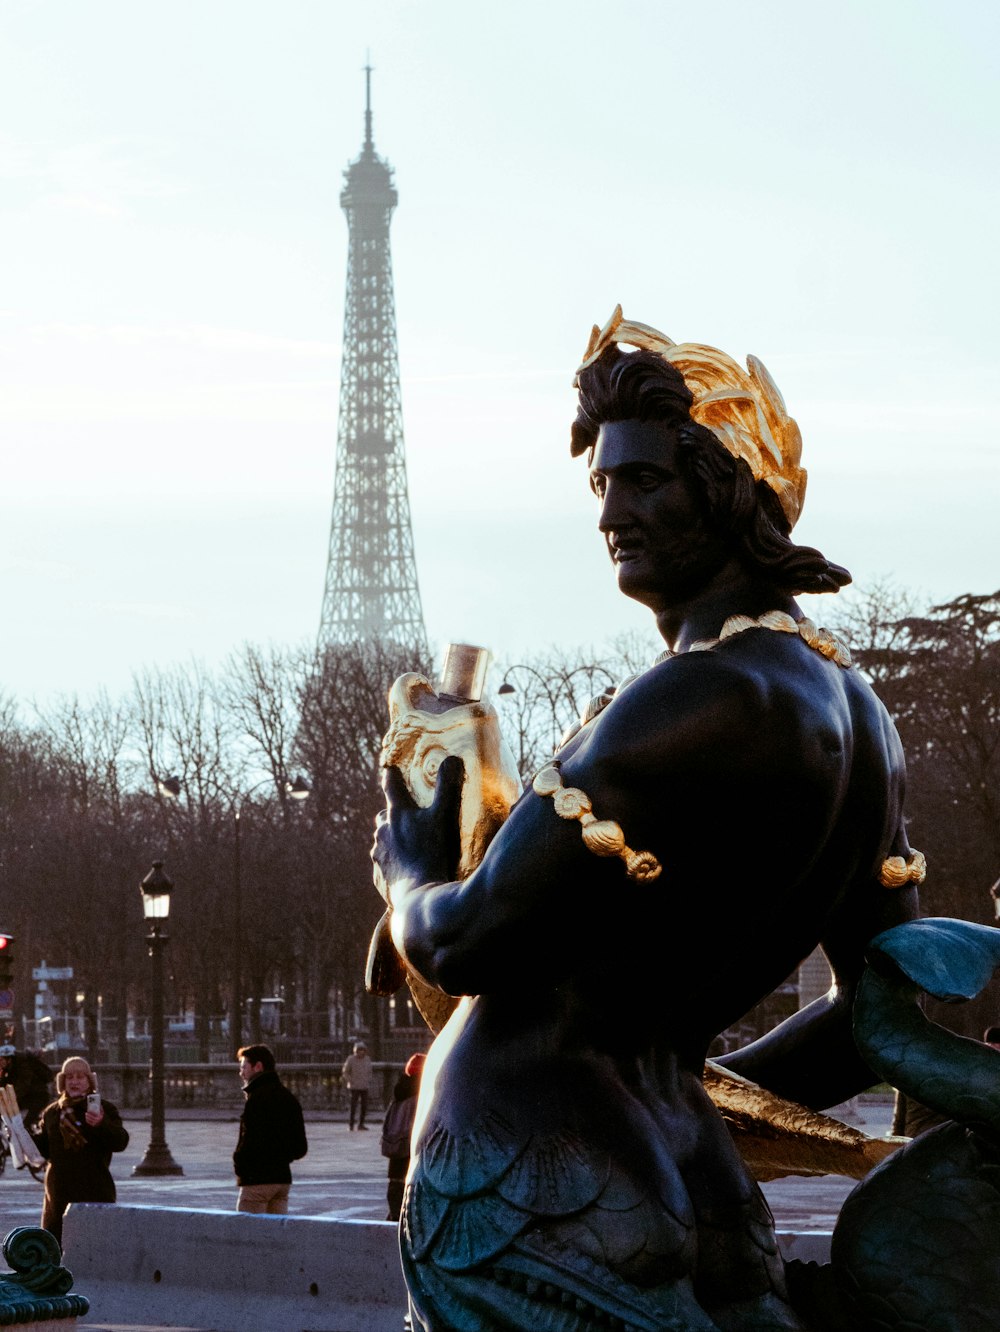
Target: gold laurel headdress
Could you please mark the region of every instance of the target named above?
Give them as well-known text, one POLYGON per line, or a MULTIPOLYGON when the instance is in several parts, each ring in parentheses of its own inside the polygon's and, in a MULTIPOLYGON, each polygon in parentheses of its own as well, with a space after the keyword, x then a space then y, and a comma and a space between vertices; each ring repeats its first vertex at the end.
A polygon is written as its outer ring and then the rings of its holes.
POLYGON ((799 465, 802 443, 797 423, 788 415, 782 395, 764 365, 755 356, 747 355, 747 371, 723 351, 697 343, 676 344, 669 337, 645 324, 625 320, 619 304, 603 329, 594 326, 584 357, 574 377, 574 387, 579 387, 579 373, 595 362, 609 345, 624 343, 655 353, 679 371, 693 397, 690 418, 709 429, 732 456, 746 461, 756 481, 763 481, 776 493, 791 528, 800 514, 804 500, 807 474, 799 465))

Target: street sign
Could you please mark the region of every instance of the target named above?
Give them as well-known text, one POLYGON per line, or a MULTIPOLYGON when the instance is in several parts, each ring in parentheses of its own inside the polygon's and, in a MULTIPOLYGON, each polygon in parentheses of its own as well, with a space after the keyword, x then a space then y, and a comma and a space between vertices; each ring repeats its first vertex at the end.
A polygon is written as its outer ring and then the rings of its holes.
POLYGON ((37 980, 71 980, 74 976, 73 966, 65 967, 49 967, 44 965, 32 968, 32 979, 37 980))
POLYGON ((12 989, 3 987, 0 991, 0 1019, 12 1017, 15 997, 12 989))

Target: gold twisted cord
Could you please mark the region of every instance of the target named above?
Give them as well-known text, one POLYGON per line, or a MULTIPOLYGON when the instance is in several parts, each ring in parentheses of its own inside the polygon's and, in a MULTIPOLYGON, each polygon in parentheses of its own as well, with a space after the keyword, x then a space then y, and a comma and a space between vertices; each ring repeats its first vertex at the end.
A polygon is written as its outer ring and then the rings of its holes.
POLYGON ((564 787, 558 767, 550 763, 536 775, 533 781, 533 792, 544 798, 551 796, 557 816, 567 820, 578 820, 582 826, 582 838, 587 849, 596 855, 604 857, 616 856, 624 861, 628 877, 640 883, 648 883, 658 878, 662 871, 662 865, 651 852, 636 851, 626 845, 623 830, 615 820, 600 820, 594 815, 590 798, 580 788, 564 787))
MULTIPOLYGON (((688 648, 689 652, 710 650, 729 637, 752 628, 762 628, 777 632, 795 633, 810 647, 846 670, 853 664, 847 646, 829 630, 817 627, 809 618, 798 621, 783 611, 771 610, 756 619, 740 614, 729 617, 725 622, 718 638, 694 641, 688 648)), ((640 672, 627 676, 615 686, 591 698, 580 717, 581 726, 592 720, 611 702, 614 695, 640 676, 640 672)), ((669 647, 656 656, 652 664, 658 665, 679 655, 669 647)))
POLYGON ((725 622, 717 639, 696 641, 690 645, 689 652, 707 650, 735 635, 750 629, 761 628, 777 632, 796 634, 811 648, 844 669, 849 669, 852 663, 850 653, 845 644, 828 629, 818 627, 809 617, 797 621, 784 611, 771 610, 755 619, 741 614, 729 617, 725 622))
MULTIPOLYGON (((845 644, 829 630, 818 627, 808 618, 798 621, 784 611, 772 610, 756 618, 738 614, 727 618, 717 639, 695 641, 689 646, 688 652, 709 650, 736 634, 757 628, 796 634, 811 648, 845 670, 852 666, 850 653, 845 644)), ((589 797, 574 788, 564 791, 557 768, 547 767, 536 777, 534 789, 541 795, 573 796, 574 800, 565 802, 567 811, 561 817, 585 819, 584 841, 595 854, 649 856, 656 867, 654 872, 630 877, 656 878, 662 868, 651 853, 634 853, 625 846, 623 833, 619 825, 611 821, 598 821, 590 811, 589 797), (587 829, 595 826, 603 831, 593 834, 595 846, 587 842, 587 829), (586 802, 586 814, 576 813, 576 796, 586 802), (597 844, 610 837, 607 850, 597 850, 597 844), (545 790, 540 789, 538 784, 544 777, 545 790), (605 834, 604 829, 614 830, 605 834)), ((908 861, 900 856, 887 857, 883 862, 877 878, 884 887, 893 889, 922 884, 926 877, 926 859, 920 851, 914 851, 908 861)), ((580 719, 584 726, 595 717, 611 702, 615 691, 609 690, 591 700, 580 719)), ((657 657, 654 664, 658 664, 676 655, 669 648, 657 657)), ((638 676, 628 676, 618 686, 618 691, 638 676)))
POLYGON ((922 884, 926 877, 926 858, 920 851, 913 851, 908 861, 901 856, 888 857, 884 860, 879 871, 879 882, 886 888, 895 889, 904 887, 911 883, 918 885, 922 884))

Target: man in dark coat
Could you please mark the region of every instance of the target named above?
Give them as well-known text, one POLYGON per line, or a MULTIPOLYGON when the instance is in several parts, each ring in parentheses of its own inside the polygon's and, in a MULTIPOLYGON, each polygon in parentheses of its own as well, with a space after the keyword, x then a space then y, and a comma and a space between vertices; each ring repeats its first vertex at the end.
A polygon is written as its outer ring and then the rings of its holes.
POLYGON ((237 1210, 241 1212, 287 1214, 291 1181, 290 1162, 306 1156, 307 1142, 300 1102, 281 1082, 276 1071, 274 1055, 267 1045, 255 1044, 238 1050, 239 1072, 246 1098, 233 1160, 239 1188, 237 1210))

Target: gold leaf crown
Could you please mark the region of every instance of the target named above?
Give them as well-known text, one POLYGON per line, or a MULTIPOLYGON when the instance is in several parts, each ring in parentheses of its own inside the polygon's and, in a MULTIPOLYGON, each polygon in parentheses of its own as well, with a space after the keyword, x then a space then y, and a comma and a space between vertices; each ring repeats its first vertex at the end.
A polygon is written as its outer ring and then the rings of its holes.
POLYGON ((595 362, 609 345, 623 343, 656 353, 680 372, 693 398, 690 417, 710 430, 731 455, 747 462, 756 481, 764 481, 775 493, 792 527, 802 511, 808 473, 799 466, 802 444, 798 425, 787 413, 782 395, 764 365, 755 356, 747 355, 747 371, 723 351, 698 343, 679 344, 650 326, 625 319, 619 304, 603 329, 594 326, 584 357, 574 377, 574 387, 579 387, 579 374, 595 362))

